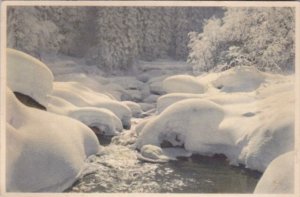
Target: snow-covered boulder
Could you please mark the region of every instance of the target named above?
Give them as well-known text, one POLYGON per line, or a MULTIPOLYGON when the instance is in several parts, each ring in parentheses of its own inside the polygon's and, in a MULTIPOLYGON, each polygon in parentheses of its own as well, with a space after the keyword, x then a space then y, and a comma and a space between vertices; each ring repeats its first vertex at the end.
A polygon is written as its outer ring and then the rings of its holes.
POLYGON ((140 134, 142 130, 148 122, 152 117, 148 118, 145 118, 138 122, 138 123, 135 127, 135 132, 139 135, 140 134))
POLYGON ((91 107, 104 108, 109 110, 113 112, 122 122, 124 128, 130 128, 131 124, 130 120, 132 115, 130 110, 126 105, 121 103, 121 102, 114 100, 112 100, 106 96, 106 95, 95 92, 78 91, 74 92, 70 87, 65 84, 65 82, 55 82, 54 85, 53 95, 62 98, 67 101, 78 107, 91 107))
POLYGON ((245 94, 241 93, 229 94, 222 93, 216 94, 200 94, 180 93, 170 93, 172 94, 167 94, 162 96, 158 98, 157 105, 157 112, 160 113, 164 110, 169 106, 179 101, 192 98, 206 99, 214 102, 221 105, 229 105, 234 104, 249 103, 257 101, 257 100, 253 94, 245 94))
POLYGON ((160 95, 165 94, 166 92, 163 87, 163 80, 167 77, 169 76, 165 75, 162 75, 164 76, 155 77, 150 79, 147 83, 149 84, 150 92, 150 93, 160 95))
POLYGON ((185 150, 196 151, 200 151, 204 153, 211 150, 208 148, 214 144, 221 145, 230 145, 230 139, 225 133, 219 132, 218 127, 224 116, 224 110, 218 105, 209 101, 205 101, 197 99, 188 99, 176 103, 148 122, 143 128, 137 141, 137 147, 140 148, 144 145, 149 144, 159 146, 164 140, 169 142, 174 146, 184 146, 185 150))
POLYGON ((151 103, 139 103, 139 104, 144 112, 148 112, 147 111, 155 109, 156 105, 157 104, 151 103))
POLYGON ((168 157, 164 155, 162 149, 160 147, 152 145, 144 145, 141 149, 140 151, 141 153, 138 158, 145 161, 154 162, 166 162, 170 159, 168 157))
POLYGON ((80 121, 86 125, 90 127, 97 127, 101 133, 101 134, 106 135, 114 135, 121 131, 122 131, 122 123, 120 119, 112 112, 109 110, 103 108, 89 107, 77 107, 65 100, 61 98, 54 96, 50 96, 48 107, 48 111, 51 112, 58 114, 67 116, 75 119, 80 121))
POLYGON ((150 95, 143 100, 143 102, 148 103, 156 103, 158 98, 161 96, 159 95, 152 94, 150 95))
POLYGON ((53 77, 52 73, 46 65, 40 61, 33 57, 23 52, 12 49, 7 49, 7 84, 10 89, 14 92, 19 92, 28 96, 32 98, 40 104, 47 107, 47 98, 49 94, 51 94, 52 89, 53 77))
POLYGON ((168 93, 192 93, 199 94, 204 93, 206 89, 205 85, 196 80, 196 78, 192 76, 188 75, 176 75, 166 78, 163 82, 163 89, 168 93))
POLYGON ((89 107, 85 107, 79 109, 70 111, 68 115, 70 117, 80 121, 81 122, 90 127, 97 127, 101 133, 99 134, 103 135, 112 136, 116 135, 120 132, 122 131, 122 123, 118 117, 113 113, 109 110, 100 108, 89 107))
POLYGON ((268 194, 272 193, 276 194, 291 193, 289 194, 294 193, 294 175, 295 171, 294 170, 295 156, 294 152, 290 152, 283 154, 278 157, 272 161, 268 167, 259 181, 255 189, 254 193, 261 193, 268 194))
MULTIPOLYGON (((150 120, 136 127, 138 135, 137 146, 140 147, 147 144, 166 146, 177 146, 184 147, 187 151, 207 155, 224 153, 232 164, 237 164, 242 163, 248 168, 255 169, 263 172, 272 160, 281 154, 293 150, 294 144, 294 109, 295 103, 293 76, 284 76, 262 73, 265 78, 265 83, 252 92, 235 92, 229 93, 217 91, 209 91, 203 94, 174 93, 163 96, 158 100, 158 109, 161 113, 150 120), (208 110, 201 110, 201 106, 205 106, 208 102, 207 107, 212 106, 219 106, 208 110), (219 116, 209 114, 216 111, 219 116)), ((217 76, 214 74, 213 78, 217 76)))
POLYGON ((212 82, 215 87, 215 88, 219 89, 224 92, 250 92, 255 90, 265 81, 265 77, 264 74, 253 67, 239 67, 235 68, 232 68, 221 73, 221 74, 216 80, 212 82))
POLYGON ((132 113, 132 116, 136 118, 137 118, 141 117, 142 113, 143 113, 143 111, 141 107, 138 103, 130 101, 123 101, 122 103, 126 105, 128 107, 129 107, 132 113))
POLYGON ((179 101, 187 99, 196 98, 203 98, 203 95, 199 94, 181 93, 171 93, 162 96, 158 98, 157 103, 157 112, 160 113, 164 110, 169 106, 179 101))
POLYGON ((71 103, 64 99, 63 98, 51 95, 50 97, 49 95, 48 111, 51 112, 62 115, 64 115, 68 116, 69 112, 73 110, 78 109, 78 107, 77 107, 71 103))
POLYGON ((63 98, 68 98, 68 96, 69 94, 71 98, 75 99, 76 97, 71 95, 78 95, 84 99, 88 99, 91 102, 97 102, 97 100, 102 99, 110 100, 113 99, 109 96, 105 94, 98 92, 92 90, 82 84, 78 82, 54 82, 53 85, 54 88, 53 93, 52 95, 59 96, 63 98))
POLYGON ((39 110, 25 106, 19 102, 9 89, 7 92, 7 118, 6 147, 6 188, 8 192, 61 192, 72 185, 80 175, 81 172, 84 168, 85 160, 89 155, 97 153, 99 149, 98 139, 91 129, 80 122, 70 118, 39 110))

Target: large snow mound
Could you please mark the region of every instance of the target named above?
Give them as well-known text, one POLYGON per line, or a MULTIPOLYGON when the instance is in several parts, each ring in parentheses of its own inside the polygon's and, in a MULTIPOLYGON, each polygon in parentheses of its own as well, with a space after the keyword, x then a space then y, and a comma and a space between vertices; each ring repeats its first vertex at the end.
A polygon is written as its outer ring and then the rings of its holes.
POLYGON ((99 143, 93 131, 83 124, 73 119, 66 117, 28 107, 19 102, 10 90, 7 90, 7 136, 6 140, 7 144, 6 155, 6 179, 7 191, 12 192, 60 192, 71 186, 73 182, 77 179, 84 167, 85 160, 89 155, 97 153, 99 149, 99 143))
POLYGON ((166 78, 163 82, 163 86, 164 90, 168 93, 197 93, 199 94, 205 92, 205 86, 201 83, 197 81, 195 77, 188 75, 176 75, 166 78))
POLYGON ((7 49, 7 84, 10 89, 15 92, 19 92, 26 95, 31 97, 39 103, 47 107, 47 97, 50 93, 51 95, 53 79, 54 78, 51 72, 45 64, 35 58, 20 51, 12 49, 7 49))
MULTIPOLYGON (((159 113, 152 118, 141 123, 136 128, 138 135, 137 145, 139 149, 144 145, 150 144, 158 146, 165 144, 183 147, 188 151, 205 155, 225 154, 232 164, 242 163, 249 168, 264 171, 272 160, 281 154, 293 150, 294 142, 294 105, 295 101, 294 92, 294 80, 292 75, 287 76, 264 73, 247 68, 232 69, 223 73, 212 73, 204 76, 207 80, 207 90, 204 94, 175 93, 164 95, 158 99, 157 110, 159 113), (251 87, 243 85, 244 81, 240 81, 235 85, 240 91, 227 93, 226 91, 219 90, 212 84, 218 79, 224 79, 223 76, 227 76, 226 82, 231 81, 233 86, 234 79, 239 75, 233 73, 235 72, 239 74, 243 73, 247 73, 250 81, 257 78, 262 79, 259 83, 251 87)), ((224 83, 224 87, 229 87, 224 83)))
POLYGON ((189 99, 184 101, 178 102, 171 107, 167 109, 158 116, 150 120, 143 128, 139 136, 137 143, 137 147, 140 148, 144 145, 150 144, 160 146, 163 140, 166 140, 170 142, 175 146, 184 146, 186 150, 197 151, 200 145, 202 149, 201 150, 205 149, 205 144, 209 143, 222 144, 226 143, 226 136, 222 133, 218 133, 218 125, 223 120, 224 114, 222 108, 213 102, 196 99, 189 99))
POLYGON ((281 155, 272 161, 268 167, 259 181, 255 189, 254 193, 272 193, 276 194, 285 193, 293 193, 294 191, 294 169, 295 155, 293 151, 281 155))

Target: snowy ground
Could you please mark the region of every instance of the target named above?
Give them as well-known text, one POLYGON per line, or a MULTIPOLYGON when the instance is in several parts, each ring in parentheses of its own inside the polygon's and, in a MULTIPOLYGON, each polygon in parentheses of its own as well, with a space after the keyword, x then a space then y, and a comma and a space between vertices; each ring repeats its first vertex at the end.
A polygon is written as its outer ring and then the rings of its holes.
MULTIPOLYGON (((224 154, 232 165, 242 164, 251 169, 268 172, 268 176, 283 164, 274 164, 270 171, 268 165, 280 155, 293 150, 294 142, 294 75, 285 76, 260 72, 250 67, 238 67, 219 73, 204 74, 197 76, 192 76, 190 67, 186 63, 161 60, 156 62, 141 62, 141 71, 137 71, 131 75, 108 75, 95 66, 85 66, 80 60, 64 57, 44 59, 46 65, 23 54, 11 50, 8 63, 8 87, 8 98, 13 101, 7 105, 8 121, 8 141, 17 141, 17 143, 8 143, 8 164, 7 179, 9 191, 62 191, 75 181, 84 167, 85 158, 98 152, 100 146, 91 130, 86 126, 93 127, 95 131, 102 135, 115 136, 111 139, 116 144, 140 151, 134 156, 142 160, 153 162, 167 162, 174 159, 179 155, 199 154, 204 155, 224 154), (13 97, 11 91, 19 92, 30 96, 48 109, 46 113, 23 105, 13 97), (24 177, 31 176, 36 174, 31 182, 25 181, 24 177), (33 158, 26 163, 19 160, 24 157, 33 158), (19 70, 31 68, 27 75, 19 70), (54 177, 49 181, 43 179, 45 175, 54 177), (168 152, 166 147, 173 147, 175 151, 168 152), (44 77, 41 83, 36 83, 40 76, 44 77), (62 170, 57 172, 52 171, 54 167, 62 170), (37 153, 36 149, 45 151, 37 153), (39 168, 33 168, 38 164, 39 168)), ((256 191, 279 192, 292 192, 292 187, 278 188, 274 189, 262 179, 261 187, 269 187, 256 191)), ((288 177, 274 175, 284 180, 288 177)))

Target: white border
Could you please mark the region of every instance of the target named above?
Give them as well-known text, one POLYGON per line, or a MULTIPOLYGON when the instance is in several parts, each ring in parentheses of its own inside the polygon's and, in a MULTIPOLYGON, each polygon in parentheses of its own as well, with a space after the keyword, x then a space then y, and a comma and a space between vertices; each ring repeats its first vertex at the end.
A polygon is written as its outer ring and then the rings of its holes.
POLYGON ((178 196, 217 197, 240 196, 246 197, 247 196, 254 196, 265 197, 269 196, 276 197, 300 197, 299 176, 300 171, 299 166, 299 142, 300 132, 299 134, 300 127, 299 123, 300 111, 300 66, 300 19, 300 2, 290 2, 282 1, 278 2, 244 1, 233 2, 225 1, 6 1, 1 3, 1 58, 0 77, 1 81, 0 86, 0 127, 1 131, 0 135, 1 139, 0 144, 0 165, 0 196, 22 196, 26 197, 37 196, 44 196, 42 197, 54 196, 127 196, 133 197, 148 196, 178 196), (6 33, 6 6, 33 6, 35 5, 40 6, 135 6, 133 7, 141 6, 150 7, 157 6, 170 7, 168 6, 177 7, 254 7, 295 7, 296 9, 296 70, 295 74, 296 78, 295 93, 296 99, 295 107, 296 105, 295 119, 296 121, 295 130, 295 193, 293 194, 244 194, 174 194, 140 193, 115 193, 111 194, 107 193, 94 193, 90 194, 84 193, 7 193, 5 189, 5 140, 6 136, 4 131, 6 126, 5 119, 5 108, 6 80, 6 67, 5 69, 6 61, 5 49, 7 36, 6 33))

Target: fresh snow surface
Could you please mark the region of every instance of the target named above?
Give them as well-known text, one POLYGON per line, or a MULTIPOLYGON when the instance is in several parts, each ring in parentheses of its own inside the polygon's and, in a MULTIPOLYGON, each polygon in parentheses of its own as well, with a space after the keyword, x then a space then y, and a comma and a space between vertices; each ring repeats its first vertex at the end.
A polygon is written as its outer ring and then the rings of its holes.
POLYGON ((195 93, 200 94, 205 92, 205 86, 198 81, 197 81, 195 77, 188 75, 177 75, 166 78, 163 82, 163 89, 168 93, 195 93))
POLYGON ((7 84, 10 89, 14 92, 19 92, 26 95, 31 97, 41 104, 47 107, 47 103, 48 95, 51 94, 52 89, 53 77, 52 73, 45 64, 35 58, 20 51, 12 49, 7 49, 7 84))
POLYGON ((217 153, 221 153, 226 155, 232 164, 236 164, 240 163, 244 164, 249 168, 264 171, 272 160, 281 154, 293 150, 294 140, 294 82, 293 75, 286 76, 275 74, 264 73, 248 67, 241 67, 228 70, 221 73, 213 73, 202 76, 208 80, 202 80, 200 76, 195 78, 208 88, 206 92, 201 94, 179 93, 166 94, 158 99, 158 114, 137 126, 138 139, 136 144, 138 148, 148 144, 159 146, 164 141, 168 141, 174 146, 184 147, 188 151, 205 155, 212 155, 217 153), (244 76, 249 80, 250 85, 239 76, 244 76))
POLYGON ((293 193, 294 191, 294 171, 295 155, 293 151, 289 152, 281 155, 272 161, 268 167, 259 181, 255 189, 254 193, 272 193, 276 194, 289 193, 293 193))
POLYGON ((8 88, 7 93, 7 135, 6 142, 7 146, 6 153, 6 183, 8 192, 61 192, 70 186, 78 177, 85 166, 85 159, 90 155, 99 152, 99 144, 96 136, 93 131, 83 124, 73 119, 48 112, 28 107, 19 102, 12 92, 8 88))

